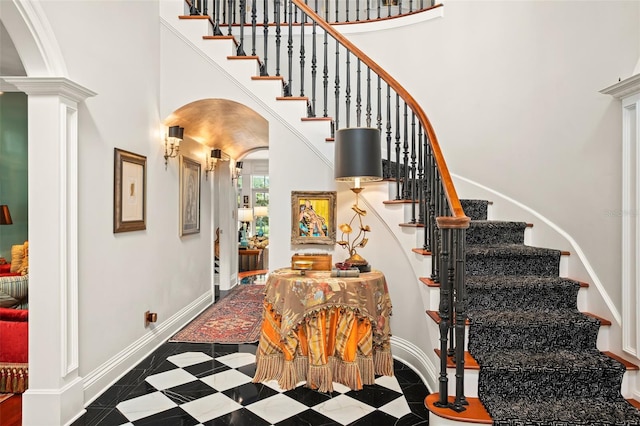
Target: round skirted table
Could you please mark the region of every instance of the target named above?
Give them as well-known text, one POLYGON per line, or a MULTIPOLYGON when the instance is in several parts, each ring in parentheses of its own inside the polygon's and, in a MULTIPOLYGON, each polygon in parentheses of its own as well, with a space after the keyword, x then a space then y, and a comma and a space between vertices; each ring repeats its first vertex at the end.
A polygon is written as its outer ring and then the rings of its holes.
POLYGON ((271 272, 266 283, 261 335, 256 356, 257 367, 253 382, 261 382, 275 379, 282 389, 289 390, 306 381, 306 386, 324 392, 332 392, 334 381, 355 390, 361 390, 363 385, 374 384, 375 375, 393 376, 393 362, 390 349, 390 319, 392 307, 384 274, 376 270, 353 277, 337 277, 330 271, 299 271, 286 268, 271 272))

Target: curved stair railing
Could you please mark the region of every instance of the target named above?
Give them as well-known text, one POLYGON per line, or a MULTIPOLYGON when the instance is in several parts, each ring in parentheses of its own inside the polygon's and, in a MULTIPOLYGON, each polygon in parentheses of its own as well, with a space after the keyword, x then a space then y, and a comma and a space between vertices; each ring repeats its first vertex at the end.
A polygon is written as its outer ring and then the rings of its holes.
MULTIPOLYGON (((304 100, 307 104, 307 120, 326 120, 332 122, 330 142, 338 128, 377 127, 382 133, 383 171, 385 179, 395 182, 396 202, 411 204, 411 218, 408 225, 425 228, 422 251, 432 256, 431 278, 440 284, 440 344, 439 405, 463 412, 467 403, 464 393, 464 358, 466 313, 465 268, 465 234, 471 220, 465 215, 434 130, 423 109, 408 91, 379 65, 346 38, 329 23, 329 7, 324 7, 324 19, 318 14, 319 4, 316 0, 313 9, 301 0, 290 0, 284 12, 278 2, 274 3, 274 21, 263 26, 262 35, 257 30, 255 0, 252 7, 250 54, 245 53, 244 23, 239 26, 228 24, 227 29, 236 43, 237 59, 255 58, 260 63, 260 75, 254 79, 282 79, 283 91, 280 100, 304 100), (448 398, 447 357, 453 358, 456 370, 455 397, 452 403, 448 398)), ((227 9, 214 8, 213 16, 207 18, 211 21, 214 35, 205 38, 229 38, 220 34, 220 23, 228 19, 217 11, 229 14, 235 0, 229 0, 227 9)), ((240 0, 238 11, 247 12, 245 0, 240 0)), ((265 1, 265 18, 268 15, 265 1)))
MULTIPOLYGON (((330 19, 326 20, 334 24, 359 22, 386 19, 403 16, 429 9, 436 6, 436 0, 352 0, 348 1, 332 0, 320 1, 320 9, 314 8, 315 12, 323 14, 326 10, 330 19)), ((288 10, 289 0, 193 0, 187 2, 189 6, 189 14, 193 16, 206 15, 217 18, 218 29, 230 26, 238 26, 242 24, 249 27, 254 21, 259 28, 274 23, 276 19, 271 22, 270 14, 274 13, 277 6, 282 10, 288 10)), ((303 13, 295 7, 292 22, 297 25, 301 20, 303 13)), ((215 35, 223 35, 222 30, 215 35)))

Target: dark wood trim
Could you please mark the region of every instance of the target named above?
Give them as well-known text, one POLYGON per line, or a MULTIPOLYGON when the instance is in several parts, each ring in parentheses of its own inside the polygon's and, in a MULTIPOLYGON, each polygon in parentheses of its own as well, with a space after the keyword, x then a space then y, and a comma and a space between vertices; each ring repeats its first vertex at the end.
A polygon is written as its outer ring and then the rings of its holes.
MULTIPOLYGON (((460 422, 469 422, 481 424, 491 424, 494 422, 484 406, 478 398, 470 397, 465 397, 469 404, 466 408, 466 410, 459 413, 448 408, 435 407, 435 402, 439 401, 439 393, 434 393, 427 396, 424 401, 425 405, 429 411, 438 416, 443 418, 460 422)), ((455 398, 454 396, 448 396, 449 402, 453 403, 455 398)))

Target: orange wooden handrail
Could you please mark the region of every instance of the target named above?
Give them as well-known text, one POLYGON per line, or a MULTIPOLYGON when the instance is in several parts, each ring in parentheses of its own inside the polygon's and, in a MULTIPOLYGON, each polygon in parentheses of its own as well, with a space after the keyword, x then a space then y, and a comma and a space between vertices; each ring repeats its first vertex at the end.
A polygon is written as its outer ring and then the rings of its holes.
POLYGON ((433 156, 441 177, 443 187, 453 216, 456 217, 464 217, 465 215, 463 210, 450 174, 440 147, 434 130, 426 114, 417 102, 402 85, 389 74, 379 65, 317 14, 307 5, 301 0, 291 0, 295 5, 313 20, 325 31, 346 48, 372 70, 394 90, 407 105, 417 116, 428 136, 428 139, 432 149, 433 156))

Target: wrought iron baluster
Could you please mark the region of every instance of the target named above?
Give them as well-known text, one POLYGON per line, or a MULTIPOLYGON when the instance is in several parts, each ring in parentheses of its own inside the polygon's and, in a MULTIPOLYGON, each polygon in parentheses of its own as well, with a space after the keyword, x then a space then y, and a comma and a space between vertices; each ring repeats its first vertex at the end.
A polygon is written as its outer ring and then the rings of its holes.
POLYGON ((403 193, 402 197, 405 201, 409 199, 409 165, 408 156, 409 152, 408 129, 408 107, 406 103, 404 103, 404 127, 403 150, 403 164, 404 170, 403 177, 403 193))
POLYGON ((356 113, 356 122, 357 127, 361 127, 361 69, 361 63, 360 59, 357 59, 356 74, 356 113))
POLYGON ((213 18, 214 24, 213 28, 212 33, 215 36, 222 36, 223 34, 220 28, 220 22, 221 8, 220 1, 222 0, 213 0, 212 9, 213 18))
MULTIPOLYGON (((392 170, 391 151, 392 132, 391 115, 391 102, 390 87, 387 83, 386 99, 387 99, 386 119, 387 151, 387 157, 388 173, 390 178, 394 177, 392 170)), ((396 199, 398 198, 396 195, 396 199)))
POLYGON ((431 148, 427 134, 425 134, 425 175, 426 179, 425 184, 425 233, 424 250, 433 251, 434 239, 433 225, 434 207, 432 189, 434 180, 433 173, 433 158, 431 148))
POLYGON ((400 141, 401 136, 400 133, 400 113, 399 94, 396 93, 396 126, 395 147, 396 157, 395 155, 396 167, 396 171, 395 175, 396 181, 396 200, 400 200, 402 192, 401 191, 401 178, 400 155, 401 150, 400 141))
POLYGON ((359 21, 360 21, 360 0, 356 0, 356 22, 359 21))
POLYGON ((456 257, 456 264, 455 287, 456 294, 455 309, 456 363, 456 397, 452 408, 458 412, 465 411, 465 406, 469 404, 464 394, 464 357, 465 335, 466 309, 467 304, 466 297, 465 268, 465 244, 466 230, 469 225, 469 218, 465 218, 467 219, 465 227, 455 229, 457 242, 456 257))
POLYGON ((366 0, 366 19, 367 21, 371 19, 370 17, 371 7, 371 0, 366 0))
POLYGON ((235 0, 233 2, 232 10, 231 8, 230 13, 233 12, 233 24, 237 24, 236 16, 237 12, 236 7, 237 4, 235 0))
POLYGON ((367 90, 366 113, 366 125, 367 127, 371 127, 371 112, 372 108, 371 99, 371 70, 368 66, 367 69, 367 90))
POLYGON ((300 34, 300 96, 303 97, 304 93, 305 59, 305 27, 306 15, 302 16, 301 15, 300 34))
MULTIPOLYGON (((377 78, 377 108, 376 127, 380 130, 378 131, 382 132, 382 108, 381 101, 382 103, 381 84, 381 78, 379 75, 377 78)), ((384 176, 385 178, 389 176, 384 176)))
POLYGON ((239 44, 237 48, 237 56, 247 56, 243 49, 244 41, 244 25, 246 17, 246 0, 240 0, 240 29, 240 39, 239 44))
POLYGON ((227 21, 228 29, 228 35, 232 35, 232 26, 231 11, 233 7, 234 1, 235 0, 228 0, 228 5, 227 9, 228 13, 228 23, 227 21))
POLYGON ((257 13, 256 0, 251 0, 251 26, 252 30, 251 34, 252 42, 252 56, 256 56, 256 39, 257 17, 257 13))
POLYGON ((440 262, 436 260, 440 258, 441 242, 441 233, 436 223, 436 218, 439 214, 441 199, 441 185, 439 173, 434 159, 432 163, 433 173, 433 213, 431 217, 433 233, 434 238, 432 242, 432 267, 432 275, 431 277, 434 282, 440 282, 440 262))
MULTIPOLYGON (((326 31, 324 31, 323 46, 324 51, 323 56, 324 61, 323 66, 323 117, 328 117, 328 95, 329 79, 328 72, 329 74, 328 61, 328 35, 326 31)), ((329 1, 327 0, 325 2, 325 21, 329 22, 328 21, 329 13, 329 1)))
POLYGON ((349 3, 351 2, 347 1, 346 1, 344 2, 345 6, 345 21, 343 22, 349 22, 350 16, 349 3))
MULTIPOLYGON (((313 20, 312 29, 312 49, 311 72, 312 83, 311 86, 312 94, 308 114, 309 117, 316 117, 316 97, 317 75, 317 24, 315 20, 313 20)), ((318 0, 314 0, 314 10, 317 14, 318 10, 318 0)))
POLYGON ((268 6, 269 0, 263 0, 263 36, 264 40, 263 55, 262 61, 260 67, 260 76, 268 76, 268 55, 269 39, 268 35, 269 31, 268 6))
POLYGON ((281 6, 280 1, 276 0, 275 2, 274 15, 274 20, 276 24, 276 76, 280 76, 280 69, 281 47, 281 6))
POLYGON ((346 124, 346 128, 350 127, 350 116, 351 94, 350 69, 351 61, 351 52, 347 50, 346 53, 346 76, 345 99, 345 104, 346 124))
MULTIPOLYGON (((448 279, 448 275, 444 274, 440 282, 440 294, 439 311, 440 321, 439 325, 440 339, 440 363, 439 386, 439 400, 434 404, 439 407, 449 407, 448 396, 447 357, 448 339, 448 335, 450 324, 451 309, 449 296, 452 291, 451 284, 448 279)), ((450 230, 442 229, 442 251, 438 259, 434 259, 435 262, 439 263, 442 270, 448 270, 449 260, 451 234, 450 230)))
POLYGON ((293 7, 293 3, 289 0, 289 7, 288 12, 289 16, 288 29, 288 82, 285 86, 284 95, 286 97, 292 97, 292 85, 293 63, 293 25, 292 21, 293 7))
POLYGON ((336 56, 335 65, 336 63, 335 88, 335 105, 334 130, 340 129, 339 128, 340 104, 339 93, 340 95, 340 66, 339 68, 340 60, 340 43, 336 40, 335 54, 336 56))
POLYGON ((340 22, 339 19, 339 10, 338 1, 336 1, 334 2, 335 6, 335 22, 340 22))
POLYGON ((202 13, 204 15, 208 15, 208 0, 204 0, 203 2, 203 6, 202 13))
MULTIPOLYGON (((410 179, 410 198, 412 202, 411 205, 411 222, 409 223, 416 224, 416 204, 417 200, 416 193, 417 188, 416 173, 416 129, 415 114, 412 113, 411 122, 411 139, 410 156, 411 160, 410 179)), ((405 103, 405 111, 407 107, 405 103)))
POLYGON ((197 0, 191 0, 190 9, 190 16, 196 16, 200 15, 199 8, 197 4, 197 0))
MULTIPOLYGON (((417 169, 417 180, 418 184, 416 189, 418 198, 418 223, 425 225, 425 213, 424 192, 425 188, 424 163, 424 147, 425 139, 423 136, 423 131, 422 124, 418 121, 418 135, 417 139, 418 151, 417 156, 418 160, 417 169)), ((424 229, 426 231, 426 225, 424 229)))

